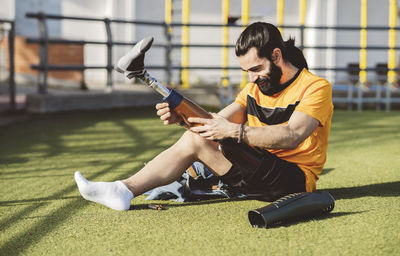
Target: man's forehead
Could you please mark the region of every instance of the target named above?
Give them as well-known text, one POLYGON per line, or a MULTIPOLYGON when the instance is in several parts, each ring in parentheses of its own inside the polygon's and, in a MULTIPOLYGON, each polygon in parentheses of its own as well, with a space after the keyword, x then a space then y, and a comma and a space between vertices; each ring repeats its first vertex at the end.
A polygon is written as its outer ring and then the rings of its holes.
POLYGON ((244 70, 248 70, 257 66, 266 64, 267 61, 268 63, 268 59, 264 57, 260 57, 259 58, 257 49, 254 47, 253 47, 249 49, 249 51, 244 55, 239 57, 239 61, 241 65, 244 70))
POLYGON ((249 56, 250 58, 259 59, 261 58, 258 55, 258 53, 257 48, 253 47, 248 50, 248 51, 245 55, 249 56))

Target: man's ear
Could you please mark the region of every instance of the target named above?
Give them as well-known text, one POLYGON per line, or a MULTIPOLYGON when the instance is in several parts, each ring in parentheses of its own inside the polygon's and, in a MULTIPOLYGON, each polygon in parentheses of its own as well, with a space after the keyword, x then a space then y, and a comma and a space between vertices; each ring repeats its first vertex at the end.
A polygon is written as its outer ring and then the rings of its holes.
POLYGON ((281 60, 282 56, 281 50, 279 48, 275 48, 272 52, 272 60, 274 63, 275 64, 276 64, 281 60))

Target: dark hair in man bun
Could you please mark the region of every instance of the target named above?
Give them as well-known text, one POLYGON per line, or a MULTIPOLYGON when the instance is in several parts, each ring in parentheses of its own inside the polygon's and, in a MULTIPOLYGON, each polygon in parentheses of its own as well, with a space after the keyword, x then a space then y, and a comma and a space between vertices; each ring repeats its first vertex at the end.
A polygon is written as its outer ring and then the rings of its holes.
POLYGON ((235 50, 236 56, 240 56, 244 55, 248 52, 250 48, 255 47, 257 50, 259 57, 264 57, 270 60, 273 58, 271 56, 273 49, 278 48, 281 50, 283 59, 290 62, 295 66, 299 68, 304 68, 308 69, 308 65, 301 50, 294 45, 295 40, 291 38, 287 41, 283 41, 281 34, 277 27, 269 23, 261 22, 257 22, 248 26, 241 34, 238 39, 236 43, 235 50))

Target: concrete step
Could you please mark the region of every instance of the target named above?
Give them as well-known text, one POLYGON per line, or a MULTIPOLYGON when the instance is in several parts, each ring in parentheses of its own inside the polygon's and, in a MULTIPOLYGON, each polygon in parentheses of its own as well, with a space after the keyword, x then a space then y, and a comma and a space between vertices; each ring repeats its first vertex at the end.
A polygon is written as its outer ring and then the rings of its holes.
MULTIPOLYGON (((153 106, 162 101, 162 96, 151 89, 147 90, 142 88, 138 90, 120 91, 122 90, 108 92, 100 91, 65 92, 61 93, 52 93, 42 94, 36 93, 26 95, 26 100, 25 107, 26 111, 33 113, 63 112, 67 111, 84 110, 107 109, 133 107, 153 106)), ((219 106, 219 97, 215 90, 199 89, 191 89, 189 90, 180 90, 181 93, 193 101, 201 105, 219 106)))

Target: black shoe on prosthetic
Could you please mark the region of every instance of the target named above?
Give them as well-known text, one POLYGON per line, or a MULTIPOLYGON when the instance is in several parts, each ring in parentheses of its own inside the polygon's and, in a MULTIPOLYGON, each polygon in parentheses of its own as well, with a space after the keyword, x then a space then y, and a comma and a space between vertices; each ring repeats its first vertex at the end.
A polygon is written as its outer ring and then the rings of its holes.
POLYGON ((114 68, 117 72, 121 73, 125 73, 128 78, 132 78, 136 76, 144 74, 145 71, 144 66, 144 61, 145 53, 151 46, 153 42, 154 38, 152 37, 148 37, 143 39, 139 42, 126 54, 118 61, 114 68))

